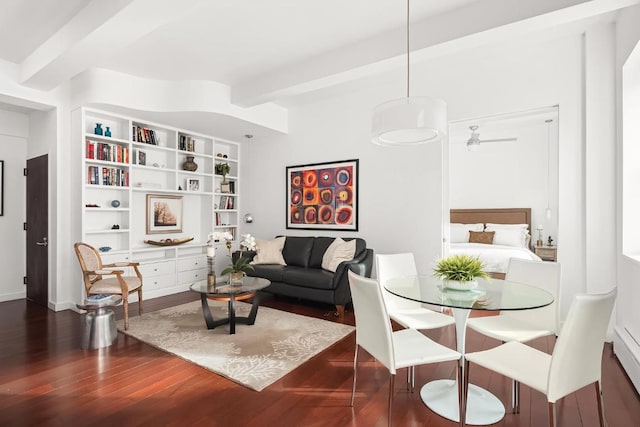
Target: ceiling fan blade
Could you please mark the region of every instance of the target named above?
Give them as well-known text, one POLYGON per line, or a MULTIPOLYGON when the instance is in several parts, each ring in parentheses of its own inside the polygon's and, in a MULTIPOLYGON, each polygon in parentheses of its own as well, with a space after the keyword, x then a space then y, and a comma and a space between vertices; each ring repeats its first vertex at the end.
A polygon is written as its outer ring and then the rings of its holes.
POLYGON ((481 143, 496 142, 514 142, 518 140, 517 138, 513 137, 511 138, 504 138, 490 139, 482 140, 478 141, 481 143))

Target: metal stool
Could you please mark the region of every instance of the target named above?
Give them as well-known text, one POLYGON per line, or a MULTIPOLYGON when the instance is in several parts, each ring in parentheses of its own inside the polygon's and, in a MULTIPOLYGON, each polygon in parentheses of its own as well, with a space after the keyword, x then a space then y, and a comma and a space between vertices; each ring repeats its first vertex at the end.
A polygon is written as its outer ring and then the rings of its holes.
POLYGON ((113 307, 121 302, 121 297, 115 295, 95 301, 86 300, 84 305, 77 305, 78 308, 87 311, 84 322, 84 329, 82 339, 82 348, 87 349, 97 349, 110 346, 117 338, 117 331, 113 307))

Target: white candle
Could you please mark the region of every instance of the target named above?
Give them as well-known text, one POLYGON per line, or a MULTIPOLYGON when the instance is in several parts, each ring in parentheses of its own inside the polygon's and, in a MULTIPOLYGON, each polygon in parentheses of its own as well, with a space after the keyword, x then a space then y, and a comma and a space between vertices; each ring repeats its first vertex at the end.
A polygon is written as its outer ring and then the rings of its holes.
POLYGON ((543 230, 543 226, 542 225, 538 225, 537 228, 537 230, 543 230))
POLYGON ((207 249, 207 256, 212 258, 215 257, 215 247, 211 246, 208 246, 207 249))

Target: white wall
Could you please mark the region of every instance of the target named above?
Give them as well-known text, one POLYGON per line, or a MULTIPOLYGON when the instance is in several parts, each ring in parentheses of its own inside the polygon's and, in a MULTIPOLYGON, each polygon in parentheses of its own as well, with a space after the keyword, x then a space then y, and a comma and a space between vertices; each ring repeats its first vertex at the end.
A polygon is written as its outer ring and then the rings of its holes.
MULTIPOLYGON (((505 143, 483 143, 474 151, 469 151, 463 142, 470 136, 470 130, 461 134, 450 144, 450 205, 452 209, 475 208, 499 208, 530 207, 532 211, 532 244, 538 239, 537 225, 543 225, 543 239, 546 243, 549 234, 557 244, 557 223, 546 218, 547 203, 555 213, 558 206, 557 195, 557 119, 549 127, 549 151, 547 145, 547 125, 541 117, 538 123, 529 123, 504 129, 499 137, 516 136, 518 141, 505 143), (551 154, 549 164, 550 170, 548 179, 547 172, 548 150, 551 154), (552 194, 548 195, 551 187, 552 194)), ((483 135, 481 125, 480 130, 480 138, 494 138, 489 134, 483 135)))
POLYGON ((636 388, 640 391, 640 314, 636 304, 640 299, 640 264, 637 240, 639 229, 637 215, 640 206, 637 179, 640 175, 637 161, 639 152, 638 148, 637 117, 628 109, 631 104, 637 112, 640 104, 640 80, 637 76, 640 60, 640 25, 640 5, 620 12, 616 25, 616 68, 617 118, 616 123, 617 137, 616 184, 617 226, 616 231, 617 241, 616 252, 618 264, 618 287, 617 310, 615 322, 614 350, 620 361, 636 388), (629 240, 623 245, 623 239, 629 240))
POLYGON ((0 160, 4 160, 4 203, 3 216, 0 216, 0 270, 2 278, 0 282, 0 301, 4 301, 23 298, 26 296, 26 289, 23 283, 23 277, 26 273, 25 252, 25 232, 23 228, 23 223, 26 219, 26 181, 22 171, 26 166, 26 147, 29 134, 28 117, 24 114, 0 110, 0 160))

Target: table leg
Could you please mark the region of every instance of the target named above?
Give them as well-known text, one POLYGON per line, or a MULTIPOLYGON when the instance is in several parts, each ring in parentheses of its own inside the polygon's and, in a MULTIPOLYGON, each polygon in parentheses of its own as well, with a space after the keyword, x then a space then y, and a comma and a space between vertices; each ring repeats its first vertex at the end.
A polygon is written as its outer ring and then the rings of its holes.
POLYGON ((203 315, 206 323, 207 329, 213 329, 218 326, 226 324, 230 322, 230 318, 225 318, 217 320, 214 320, 212 315, 211 310, 208 304, 208 300, 206 294, 201 294, 201 302, 203 315))
POLYGON ((231 295, 229 299, 228 306, 229 320, 230 330, 230 334, 235 334, 236 319, 235 312, 234 302, 235 300, 233 295, 231 295))
MULTIPOLYGON (((463 381, 462 377, 455 380, 438 380, 427 383, 421 388, 421 397, 423 401, 433 412, 453 421, 459 422, 458 390, 457 381, 463 381)), ((470 384, 466 404, 467 409, 465 423, 471 425, 486 425, 495 423, 501 420, 505 414, 505 408, 498 398, 486 390, 474 385, 470 384)), ((456 325, 456 332, 457 350, 462 353, 463 373, 464 377, 464 362, 466 331, 466 326, 470 311, 469 309, 457 309, 453 309, 456 325)))

